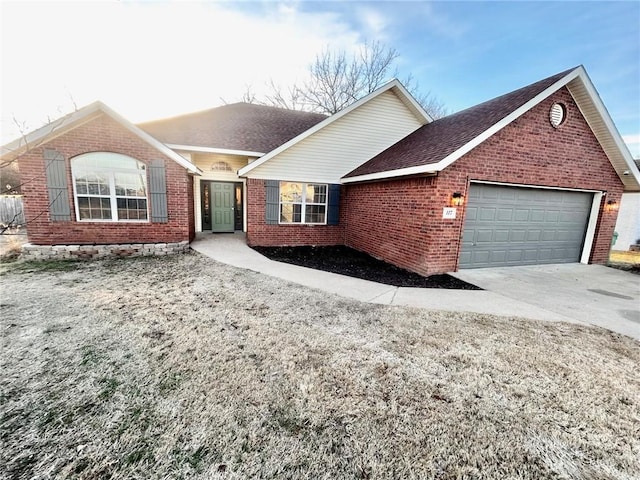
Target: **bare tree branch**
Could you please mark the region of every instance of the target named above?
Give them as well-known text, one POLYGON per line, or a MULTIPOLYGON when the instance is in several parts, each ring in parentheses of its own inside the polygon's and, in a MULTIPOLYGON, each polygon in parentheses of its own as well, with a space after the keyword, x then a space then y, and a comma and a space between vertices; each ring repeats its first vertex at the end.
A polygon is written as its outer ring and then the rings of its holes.
MULTIPOLYGON (((265 104, 283 108, 311 111, 328 114, 334 114, 383 85, 386 81, 399 76, 395 63, 399 57, 398 51, 379 42, 366 42, 355 54, 349 56, 345 50, 333 51, 326 47, 308 67, 309 79, 300 84, 295 83, 286 89, 271 80, 267 85, 270 92, 263 101, 251 95, 249 103, 265 104)), ((439 118, 447 114, 447 110, 442 102, 429 92, 423 93, 410 74, 403 83, 408 90, 433 118, 439 118)))

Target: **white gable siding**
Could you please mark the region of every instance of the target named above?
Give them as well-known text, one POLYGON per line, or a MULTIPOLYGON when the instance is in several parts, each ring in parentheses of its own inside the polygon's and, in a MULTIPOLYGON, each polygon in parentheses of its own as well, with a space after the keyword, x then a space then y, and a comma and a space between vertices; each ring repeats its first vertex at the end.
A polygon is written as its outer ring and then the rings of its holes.
POLYGON ((246 177, 276 180, 285 180, 330 183, 340 183, 340 178, 420 127, 422 124, 392 90, 388 90, 322 129, 299 142, 247 173, 246 177))

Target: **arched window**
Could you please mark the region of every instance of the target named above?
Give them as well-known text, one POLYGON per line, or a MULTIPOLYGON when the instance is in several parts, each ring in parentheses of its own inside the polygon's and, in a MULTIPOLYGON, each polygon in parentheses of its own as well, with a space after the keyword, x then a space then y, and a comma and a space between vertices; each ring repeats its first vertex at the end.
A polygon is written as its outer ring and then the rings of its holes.
POLYGON ((148 209, 145 164, 133 158, 120 154, 108 152, 94 152, 80 155, 72 159, 71 163, 74 186, 76 217, 79 221, 148 221, 148 209))

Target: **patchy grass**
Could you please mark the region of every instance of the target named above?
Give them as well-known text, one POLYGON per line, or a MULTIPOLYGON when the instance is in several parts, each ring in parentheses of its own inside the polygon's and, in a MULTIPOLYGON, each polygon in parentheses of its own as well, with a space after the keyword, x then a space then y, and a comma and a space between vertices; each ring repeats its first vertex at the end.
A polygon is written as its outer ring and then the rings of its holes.
POLYGON ((631 272, 632 273, 640 274, 640 252, 628 251, 619 251, 611 250, 609 258, 609 266, 619 269, 631 272))
POLYGON ((0 272, 0 276, 12 273, 27 273, 50 272, 65 272, 75 270, 83 267, 87 263, 83 261, 71 259, 62 259, 58 260, 34 260, 19 262, 4 266, 4 267, 0 272))
POLYGON ((0 263, 9 263, 17 261, 22 251, 22 247, 26 242, 26 233, 20 233, 18 229, 10 229, 0 234, 0 263))
POLYGON ((640 344, 630 338, 592 327, 364 304, 220 264, 196 254, 169 257, 86 263, 75 269, 18 269, 3 264, 2 271, 0 411, 0 478, 222 478, 319 478, 628 479, 640 477, 640 344))

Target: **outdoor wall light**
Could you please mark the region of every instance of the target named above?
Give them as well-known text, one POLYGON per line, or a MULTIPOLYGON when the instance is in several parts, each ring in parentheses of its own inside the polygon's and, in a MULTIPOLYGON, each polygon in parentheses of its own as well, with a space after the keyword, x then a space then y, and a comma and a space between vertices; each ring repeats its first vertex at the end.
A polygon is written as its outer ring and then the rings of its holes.
POLYGON ((612 200, 609 200, 606 205, 606 211, 610 212, 617 211, 619 207, 619 205, 616 201, 612 200))
POLYGON ((451 197, 450 204, 451 207, 459 206, 463 205, 464 201, 464 195, 460 192, 454 192, 451 197))

